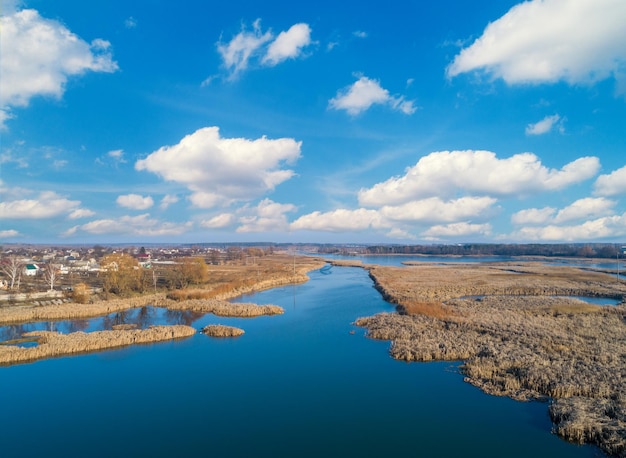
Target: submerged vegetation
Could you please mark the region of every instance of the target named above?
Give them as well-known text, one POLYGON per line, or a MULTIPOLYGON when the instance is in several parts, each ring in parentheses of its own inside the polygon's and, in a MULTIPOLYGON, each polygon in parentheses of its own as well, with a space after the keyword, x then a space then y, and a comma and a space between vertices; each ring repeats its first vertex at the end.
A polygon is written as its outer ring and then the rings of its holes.
POLYGON ((398 313, 358 319, 356 323, 367 328, 370 337, 392 341, 390 352, 394 358, 407 361, 462 360, 466 380, 490 394, 508 396, 516 400, 551 399, 550 412, 557 433, 565 439, 579 443, 595 443, 608 453, 626 457, 626 304, 601 307, 564 296, 599 296, 621 298, 626 297, 626 285, 616 282, 615 277, 570 267, 549 267, 532 264, 486 264, 478 266, 451 264, 403 268, 371 267, 370 273, 384 297, 398 305, 398 313))

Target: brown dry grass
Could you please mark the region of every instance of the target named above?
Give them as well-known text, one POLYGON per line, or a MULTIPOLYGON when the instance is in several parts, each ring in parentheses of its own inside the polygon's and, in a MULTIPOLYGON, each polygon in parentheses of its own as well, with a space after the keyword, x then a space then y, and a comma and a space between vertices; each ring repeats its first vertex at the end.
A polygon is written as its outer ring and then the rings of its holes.
POLYGON ((209 325, 202 328, 202 333, 208 336, 215 337, 237 337, 242 335, 245 333, 244 330, 236 327, 221 325, 209 325))
POLYGON ((99 331, 90 333, 78 332, 65 335, 54 332, 44 331, 36 331, 28 333, 24 337, 38 337, 39 342, 37 346, 28 348, 8 345, 0 346, 0 365, 13 365, 53 357, 93 352, 138 344, 151 343, 188 337, 196 333, 195 329, 188 326, 176 325, 174 326, 157 326, 143 330, 127 330, 99 331))
POLYGON ((407 268, 371 267, 370 273, 380 291, 389 301, 398 304, 401 312, 408 304, 412 313, 384 314, 357 320, 357 324, 367 327, 370 337, 392 341, 390 353, 395 358, 407 361, 462 360, 466 380, 488 393, 522 400, 550 398, 554 400, 550 408, 556 431, 563 438, 581 443, 596 443, 607 453, 626 457, 626 317, 626 304, 615 306, 597 306, 563 296, 589 296, 626 297, 626 286, 609 275, 566 267, 553 268, 529 263, 523 264, 424 266, 407 268), (485 296, 479 299, 460 299, 468 296, 485 296))
POLYGON ((422 315, 442 320, 451 318, 456 315, 454 311, 440 302, 427 302, 415 300, 406 300, 406 301, 398 305, 398 310, 401 314, 412 315, 422 315))

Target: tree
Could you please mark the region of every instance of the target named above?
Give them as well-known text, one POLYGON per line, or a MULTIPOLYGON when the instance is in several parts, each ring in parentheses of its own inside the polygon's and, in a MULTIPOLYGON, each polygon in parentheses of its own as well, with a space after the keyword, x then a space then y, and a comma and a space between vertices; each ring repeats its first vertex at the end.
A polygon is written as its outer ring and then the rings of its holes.
POLYGON ((58 267, 52 264, 48 264, 44 269, 44 279, 46 283, 50 287, 50 291, 54 291, 54 286, 60 274, 58 267))
POLYGON ((181 258, 167 273, 167 279, 169 287, 179 289, 185 288, 191 284, 199 284, 208 281, 208 267, 202 257, 187 257, 185 258, 181 258))
POLYGON ((90 289, 88 285, 82 282, 74 286, 71 296, 74 302, 82 304, 89 302, 90 296, 90 289))
POLYGON ((136 259, 129 255, 124 253, 114 253, 104 257, 101 264, 105 271, 103 285, 104 292, 121 295, 125 295, 133 291, 139 290, 141 287, 142 272, 136 259))
POLYGON ((0 271, 8 277, 8 289, 13 290, 17 281, 17 289, 19 289, 20 279, 21 281, 21 275, 25 265, 25 263, 15 255, 12 255, 5 258, 0 261, 0 271))

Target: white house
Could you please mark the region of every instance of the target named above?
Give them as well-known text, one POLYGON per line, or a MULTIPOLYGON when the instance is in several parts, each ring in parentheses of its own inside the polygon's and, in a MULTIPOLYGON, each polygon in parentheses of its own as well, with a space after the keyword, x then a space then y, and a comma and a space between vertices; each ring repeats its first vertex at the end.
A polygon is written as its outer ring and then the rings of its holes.
POLYGON ((24 268, 24 275, 27 276, 36 276, 40 269, 36 264, 26 264, 24 268))

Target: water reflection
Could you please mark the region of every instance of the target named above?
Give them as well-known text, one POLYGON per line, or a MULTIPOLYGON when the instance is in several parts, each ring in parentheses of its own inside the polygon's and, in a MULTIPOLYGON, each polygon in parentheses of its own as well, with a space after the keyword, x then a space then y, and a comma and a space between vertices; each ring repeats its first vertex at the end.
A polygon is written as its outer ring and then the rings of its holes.
POLYGON ((117 312, 104 316, 85 319, 78 319, 29 323, 0 326, 0 342, 22 338, 24 333, 42 330, 69 333, 81 331, 86 332, 91 332, 105 330, 111 330, 117 327, 126 327, 136 329, 145 329, 155 325, 190 325, 205 315, 202 313, 184 310, 171 310, 160 307, 144 306, 144 307, 117 312))

